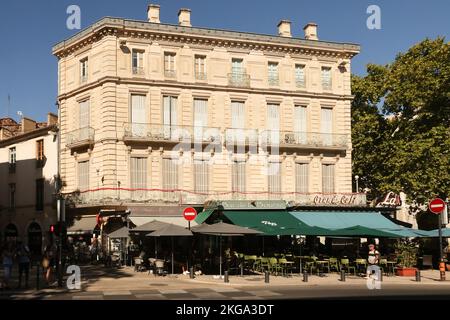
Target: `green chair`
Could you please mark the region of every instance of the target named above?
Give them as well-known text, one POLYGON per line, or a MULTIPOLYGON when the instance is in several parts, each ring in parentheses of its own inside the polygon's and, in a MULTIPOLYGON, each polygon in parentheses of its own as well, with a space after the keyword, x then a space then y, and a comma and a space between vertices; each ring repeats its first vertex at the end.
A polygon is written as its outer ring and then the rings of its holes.
POLYGON ((318 269, 315 263, 315 260, 310 257, 306 259, 305 262, 303 269, 306 270, 311 274, 313 274, 313 270, 316 270, 318 273, 318 269))
POLYGON ((361 259, 359 258, 355 260, 356 269, 358 273, 365 274, 367 267, 367 260, 365 259, 361 259))
POLYGON ((277 258, 270 258, 269 261, 270 269, 269 267, 269 272, 271 273, 275 273, 275 275, 278 275, 278 272, 281 271, 282 273, 282 269, 279 263, 278 262, 277 258))
POLYGON ((264 257, 262 258, 261 259, 260 266, 260 270, 261 272, 268 271, 270 272, 271 268, 270 262, 269 258, 264 257))
POLYGON ((287 276, 288 271, 290 271, 291 276, 292 274, 292 266, 286 258, 282 258, 278 260, 278 264, 280 265, 282 272, 282 276, 283 274, 287 276))
POLYGON ((340 271, 344 270, 348 273, 350 273, 352 269, 353 271, 353 273, 356 277, 356 270, 355 266, 350 265, 350 260, 345 258, 340 260, 340 271))
POLYGON ((338 259, 333 257, 330 257, 329 260, 330 273, 333 269, 337 272, 341 271, 340 270, 338 259))

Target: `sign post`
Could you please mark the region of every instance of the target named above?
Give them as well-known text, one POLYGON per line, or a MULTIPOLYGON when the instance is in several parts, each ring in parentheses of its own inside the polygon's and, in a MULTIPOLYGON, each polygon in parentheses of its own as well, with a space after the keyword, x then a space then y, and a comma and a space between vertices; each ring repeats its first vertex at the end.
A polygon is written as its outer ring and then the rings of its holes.
POLYGON ((195 219, 197 215, 197 210, 196 212, 195 208, 189 207, 185 209, 184 209, 183 213, 183 217, 188 221, 188 228, 190 231, 190 222, 195 219))
POLYGON ((442 214, 444 211, 446 204, 442 199, 438 198, 437 198, 429 202, 429 210, 433 213, 438 215, 439 245, 440 262, 439 265, 440 275, 440 279, 441 281, 445 281, 445 264, 443 258, 442 237, 442 214))

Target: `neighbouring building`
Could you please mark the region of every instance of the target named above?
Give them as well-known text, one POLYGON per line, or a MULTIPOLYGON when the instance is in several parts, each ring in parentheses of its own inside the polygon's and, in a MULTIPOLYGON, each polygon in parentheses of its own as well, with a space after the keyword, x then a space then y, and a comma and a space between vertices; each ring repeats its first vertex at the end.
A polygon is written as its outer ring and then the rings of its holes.
POLYGON ((14 240, 20 240, 29 245, 31 251, 36 254, 40 254, 43 246, 49 241, 49 229, 51 225, 56 223, 55 182, 57 174, 57 124, 58 120, 56 115, 49 113, 46 122, 40 123, 28 118, 22 118, 20 124, 10 118, 0 118, 0 232, 2 242, 9 239, 14 240))
POLYGON ((268 35, 203 28, 192 26, 189 9, 179 10, 179 25, 160 23, 160 6, 148 5, 148 21, 139 21, 106 17, 52 48, 58 60, 58 97, 61 131, 61 177, 68 206, 69 230, 82 232, 94 228, 101 216, 128 216, 136 226, 155 219, 186 225, 182 217, 183 208, 193 206, 201 210, 207 201, 235 201, 248 204, 254 201, 270 206, 270 200, 279 205, 281 199, 292 206, 329 207, 366 206, 365 195, 352 193, 351 136, 351 60, 360 50, 359 45, 318 40, 318 25, 309 22, 304 28, 304 38, 293 38, 289 21, 281 20, 276 35, 268 35))

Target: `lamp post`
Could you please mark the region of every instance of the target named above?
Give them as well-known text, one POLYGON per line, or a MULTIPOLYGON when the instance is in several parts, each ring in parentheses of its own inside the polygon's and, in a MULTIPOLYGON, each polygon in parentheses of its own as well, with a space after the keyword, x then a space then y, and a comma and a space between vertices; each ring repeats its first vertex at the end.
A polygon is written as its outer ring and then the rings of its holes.
POLYGON ((356 190, 356 193, 360 192, 359 191, 359 183, 358 185, 359 179, 359 175, 355 175, 356 190))

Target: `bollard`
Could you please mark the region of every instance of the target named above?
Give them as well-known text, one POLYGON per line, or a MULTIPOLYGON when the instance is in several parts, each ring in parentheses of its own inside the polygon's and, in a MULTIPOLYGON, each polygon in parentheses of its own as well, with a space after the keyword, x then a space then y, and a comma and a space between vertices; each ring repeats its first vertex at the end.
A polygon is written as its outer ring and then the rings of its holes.
POLYGON ((421 280, 421 275, 420 270, 416 270, 415 274, 415 278, 417 282, 420 282, 421 280))
POLYGON ((380 277, 379 281, 382 282, 383 280, 383 271, 379 270, 381 271, 379 273, 380 277))
POLYGON ((267 271, 265 271, 265 283, 269 283, 270 279, 269 278, 269 272, 267 271))
POLYGON ((245 276, 244 275, 244 266, 242 262, 240 265, 241 277, 245 276))
POLYGON ((340 279, 340 281, 345 282, 346 280, 346 275, 345 270, 341 270, 340 279))
POLYGON ((227 283, 229 282, 229 276, 228 271, 225 271, 224 274, 224 282, 227 283))
POLYGON ((303 275, 303 282, 308 282, 308 274, 307 270, 304 270, 303 275))
POLYGON ((446 280, 445 267, 445 263, 441 261, 439 265, 440 275, 440 281, 444 281, 446 280))
POLYGON ((194 279, 194 267, 190 267, 189 273, 190 275, 190 279, 194 279))

